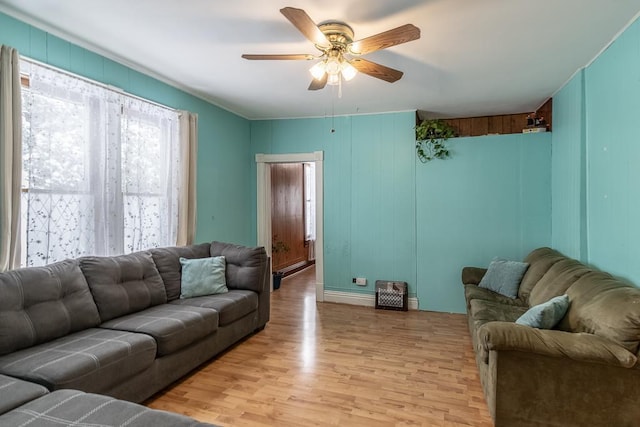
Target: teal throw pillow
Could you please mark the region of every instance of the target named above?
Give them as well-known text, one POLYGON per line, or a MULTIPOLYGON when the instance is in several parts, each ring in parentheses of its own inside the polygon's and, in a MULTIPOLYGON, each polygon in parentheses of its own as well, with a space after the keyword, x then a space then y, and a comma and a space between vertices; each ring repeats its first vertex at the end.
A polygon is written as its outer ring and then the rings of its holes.
POLYGON ((567 311, 569 306, 569 297, 565 295, 555 297, 544 303, 532 307, 515 321, 518 324, 540 329, 551 329, 563 318, 567 311))
POLYGON ((508 297, 516 299, 520 283, 529 265, 528 263, 513 261, 497 258, 495 258, 490 264, 486 273, 479 283, 479 287, 485 288, 508 297))
POLYGON ((225 275, 226 265, 226 261, 224 256, 217 257, 189 259, 181 257, 180 262, 182 267, 181 280, 181 291, 180 298, 183 299, 207 295, 224 293, 228 292, 225 275))

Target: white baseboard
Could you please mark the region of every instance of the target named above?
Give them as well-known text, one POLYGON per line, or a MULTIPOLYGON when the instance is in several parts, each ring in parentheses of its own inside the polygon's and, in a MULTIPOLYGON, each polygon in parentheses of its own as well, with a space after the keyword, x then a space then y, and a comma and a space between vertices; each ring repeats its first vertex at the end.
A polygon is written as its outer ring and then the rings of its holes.
MULTIPOLYGON (((355 305, 371 307, 375 307, 375 295, 353 293, 338 291, 324 291, 324 301, 327 302, 355 305)), ((409 310, 418 310, 418 299, 415 297, 409 297, 408 302, 409 310)))

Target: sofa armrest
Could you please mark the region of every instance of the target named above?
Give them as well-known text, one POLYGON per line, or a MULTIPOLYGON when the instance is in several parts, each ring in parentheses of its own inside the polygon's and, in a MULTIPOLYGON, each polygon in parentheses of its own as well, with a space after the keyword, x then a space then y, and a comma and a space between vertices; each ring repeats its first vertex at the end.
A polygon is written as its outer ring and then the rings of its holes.
POLYGON ((589 333, 576 333, 554 330, 543 330, 508 322, 488 322, 480 327, 477 332, 478 340, 484 354, 485 361, 487 361, 489 351, 515 351, 530 352, 546 356, 569 358, 576 361, 612 365, 627 368, 633 367, 637 361, 637 357, 623 347, 607 339, 589 333))
POLYGON ((463 267, 461 277, 463 284, 473 284, 478 285, 488 270, 486 268, 472 267, 463 267))
POLYGON ((227 288, 232 289, 252 290, 258 294, 258 306, 257 329, 262 329, 270 318, 270 303, 271 291, 270 286, 271 282, 270 265, 270 261, 266 254, 264 247, 250 247, 223 242, 213 241, 210 247, 210 256, 225 256, 226 262, 226 270, 227 288))
POLYGON ((210 248, 210 256, 224 256, 226 261, 226 275, 227 287, 230 289, 250 290, 261 294, 265 288, 263 281, 265 270, 268 270, 267 257, 264 247, 250 247, 229 243, 213 241, 210 248))

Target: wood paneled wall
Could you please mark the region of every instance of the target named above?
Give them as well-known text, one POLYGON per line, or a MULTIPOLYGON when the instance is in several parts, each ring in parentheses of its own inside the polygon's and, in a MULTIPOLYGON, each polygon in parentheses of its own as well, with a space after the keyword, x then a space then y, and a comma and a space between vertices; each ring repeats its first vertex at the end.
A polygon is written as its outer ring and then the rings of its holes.
POLYGON ((452 119, 445 119, 444 121, 451 125, 456 130, 456 136, 462 137, 473 136, 479 136, 493 134, 506 134, 521 133, 526 124, 526 117, 528 113, 519 113, 517 114, 479 117, 452 119))
POLYGON ((271 164, 271 189, 272 241, 275 246, 278 241, 282 242, 288 247, 288 251, 282 251, 272 254, 272 267, 273 271, 281 270, 292 265, 306 261, 308 257, 308 250, 305 246, 304 213, 304 172, 302 164, 271 164))
MULTIPOLYGON (((530 112, 523 112, 514 114, 448 119, 442 119, 451 125, 455 129, 457 137, 479 136, 493 134, 508 134, 521 133, 526 126, 527 116, 530 112)), ((544 117, 549 126, 547 130, 551 130, 552 120, 552 99, 550 98, 537 112, 538 117, 544 117)))

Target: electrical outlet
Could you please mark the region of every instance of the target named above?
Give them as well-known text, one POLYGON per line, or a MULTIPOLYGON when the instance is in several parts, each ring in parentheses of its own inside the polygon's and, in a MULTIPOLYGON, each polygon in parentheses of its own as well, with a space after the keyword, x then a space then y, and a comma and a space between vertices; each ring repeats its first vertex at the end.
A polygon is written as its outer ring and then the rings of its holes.
POLYGON ((362 278, 360 277, 355 279, 355 283, 359 286, 366 286, 367 284, 367 280, 366 278, 362 278))

